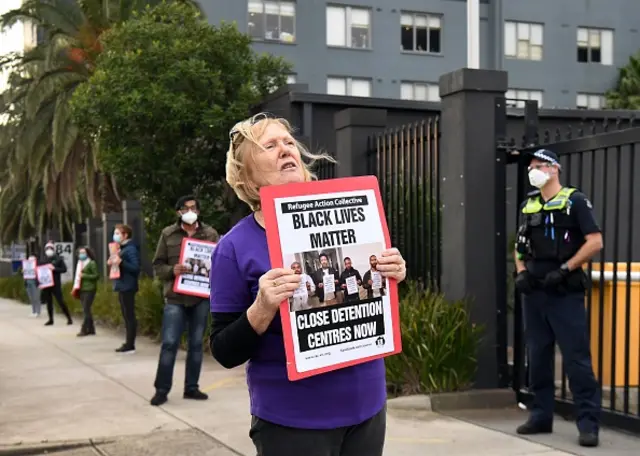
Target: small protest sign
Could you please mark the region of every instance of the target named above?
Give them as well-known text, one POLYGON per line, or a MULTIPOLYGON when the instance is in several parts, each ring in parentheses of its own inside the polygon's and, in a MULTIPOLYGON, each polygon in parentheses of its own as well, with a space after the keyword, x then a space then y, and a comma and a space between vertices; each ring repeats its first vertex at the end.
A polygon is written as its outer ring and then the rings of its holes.
POLYGON ((120 244, 116 242, 110 242, 109 245, 109 251, 111 263, 109 270, 109 279, 114 280, 120 278, 120 269, 119 265, 114 262, 120 251, 120 244))
POLYGON ((290 267, 298 273, 312 278, 315 288, 314 292, 307 286, 307 294, 299 293, 281 304, 280 312, 282 323, 289 380, 297 380, 401 352, 397 283, 382 277, 376 268, 378 255, 391 245, 377 180, 374 176, 361 177, 265 187, 261 189, 261 205, 264 214, 271 264, 273 268, 290 267))
POLYGON ((208 298, 210 294, 209 272, 211 268, 211 259, 216 243, 190 238, 184 238, 182 242, 181 252, 179 262, 189 268, 191 272, 181 274, 175 278, 173 290, 175 293, 200 297, 204 298, 208 298))
POLYGON ((23 278, 26 280, 32 280, 37 278, 36 271, 37 261, 34 257, 33 259, 22 259, 23 278))
POLYGON ((46 265, 37 266, 36 269, 37 278, 40 289, 44 289, 49 288, 54 286, 53 269, 50 264, 44 264, 46 265))

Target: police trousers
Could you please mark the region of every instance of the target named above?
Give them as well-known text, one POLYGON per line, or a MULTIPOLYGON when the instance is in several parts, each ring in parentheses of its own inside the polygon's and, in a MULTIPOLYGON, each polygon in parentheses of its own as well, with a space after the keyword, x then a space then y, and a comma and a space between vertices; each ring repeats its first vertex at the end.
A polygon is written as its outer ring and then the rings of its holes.
POLYGON ((531 409, 531 421, 537 424, 552 424, 555 398, 555 342, 559 345, 577 413, 577 427, 582 432, 598 432, 601 404, 601 392, 593 372, 586 315, 584 293, 571 293, 563 295, 552 294, 542 290, 537 290, 523 297, 524 305, 525 332, 530 370, 530 391, 535 395, 531 409))

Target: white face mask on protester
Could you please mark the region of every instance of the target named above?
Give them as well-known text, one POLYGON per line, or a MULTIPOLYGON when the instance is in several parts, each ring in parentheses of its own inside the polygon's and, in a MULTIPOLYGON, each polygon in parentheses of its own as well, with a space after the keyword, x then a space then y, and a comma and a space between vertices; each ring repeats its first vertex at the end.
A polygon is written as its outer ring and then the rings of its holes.
POLYGON ((48 257, 52 257, 54 254, 54 250, 52 249, 46 249, 45 251, 45 255, 48 257))
POLYGON ((197 221, 198 217, 196 213, 192 211, 189 211, 181 215, 181 218, 183 222, 189 225, 191 225, 197 221))
POLYGON ((536 188, 541 189, 547 183, 550 178, 549 174, 539 169, 535 169, 530 170, 528 174, 530 184, 536 188))

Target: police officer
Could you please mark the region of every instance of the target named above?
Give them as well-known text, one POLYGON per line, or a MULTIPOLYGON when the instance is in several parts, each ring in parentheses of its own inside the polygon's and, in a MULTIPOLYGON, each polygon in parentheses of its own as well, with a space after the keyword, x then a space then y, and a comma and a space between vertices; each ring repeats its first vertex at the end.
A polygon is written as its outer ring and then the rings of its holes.
POLYGON ((516 429, 519 434, 552 433, 555 389, 554 373, 555 343, 559 344, 577 411, 577 422, 580 446, 594 447, 598 445, 599 419, 601 404, 601 393, 593 372, 586 319, 585 296, 588 280, 582 266, 603 248, 601 231, 594 217, 591 204, 585 195, 575 188, 562 186, 559 181, 561 167, 556 154, 548 150, 542 149, 527 155, 529 181, 537 190, 530 193, 528 199, 521 205, 516 250, 516 288, 523 296, 526 341, 529 352, 530 374, 530 389, 534 396, 528 421, 516 429))

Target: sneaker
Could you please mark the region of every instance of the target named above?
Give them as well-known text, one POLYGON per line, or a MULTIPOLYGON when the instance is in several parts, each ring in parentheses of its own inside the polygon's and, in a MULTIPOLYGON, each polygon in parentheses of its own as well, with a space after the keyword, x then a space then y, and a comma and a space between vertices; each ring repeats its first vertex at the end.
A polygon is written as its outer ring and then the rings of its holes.
POLYGON ((203 400, 207 400, 209 396, 198 389, 194 389, 196 390, 186 391, 184 392, 183 397, 184 399, 203 400))
POLYGON ((167 402, 168 398, 166 394, 160 392, 156 392, 152 399, 150 400, 150 404, 153 406, 159 406, 167 402))
POLYGON ((528 421, 517 428, 516 433, 523 435, 548 434, 553 432, 552 425, 551 423, 536 423, 532 421, 528 421))
POLYGON ((45 326, 49 326, 54 324, 55 323, 51 320, 49 320, 43 325, 45 326))
POLYGON ((39 315, 35 312, 32 312, 30 315, 30 317, 34 318, 38 316, 39 315))
POLYGON ((579 439, 579 445, 583 447, 597 447, 599 444, 599 437, 597 432, 580 432, 579 439))
POLYGON ((125 344, 123 344, 123 345, 115 350, 115 352, 125 354, 134 354, 135 352, 135 347, 130 347, 125 344))

